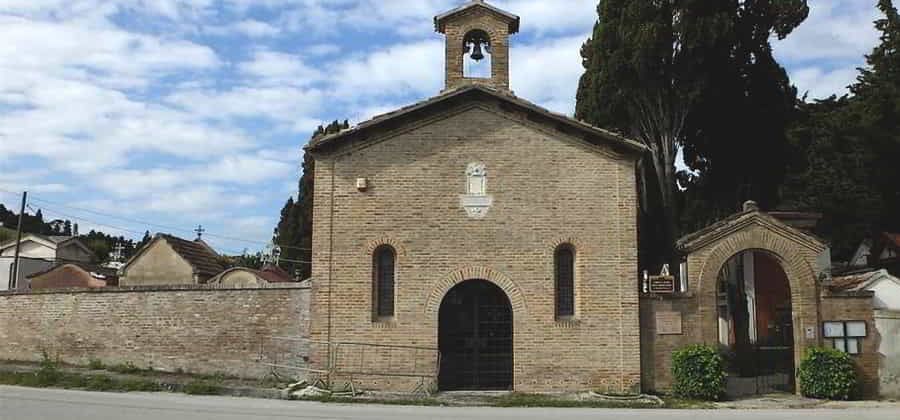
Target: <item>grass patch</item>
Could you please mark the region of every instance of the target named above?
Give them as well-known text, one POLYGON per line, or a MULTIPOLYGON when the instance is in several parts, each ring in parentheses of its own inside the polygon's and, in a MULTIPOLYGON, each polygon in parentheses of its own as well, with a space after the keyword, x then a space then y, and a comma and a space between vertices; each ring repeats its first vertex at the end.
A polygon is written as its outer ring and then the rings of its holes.
POLYGON ((433 398, 401 399, 374 399, 330 396, 319 396, 317 397, 309 397, 297 398, 301 401, 309 401, 327 403, 362 404, 392 405, 413 406, 445 406, 445 403, 433 398))
POLYGON ((551 395, 520 393, 513 393, 496 398, 491 405, 497 407, 542 407, 565 408, 642 408, 644 409, 661 407, 637 401, 583 400, 576 400, 564 399, 551 395))
POLYGON ((112 372, 124 374, 140 374, 149 371, 138 367, 131 362, 127 362, 125 363, 110 366, 106 369, 112 372))
POLYGON ((97 359, 90 359, 88 364, 88 368, 92 370, 102 370, 106 369, 104 364, 101 360, 97 359))
POLYGON ((21 372, 10 372, 0 371, 0 384, 42 388, 82 389, 94 391, 135 392, 152 392, 161 391, 162 387, 154 381, 142 379, 137 380, 133 379, 121 380, 112 378, 106 375, 86 375, 63 372, 55 368, 47 368, 43 367, 37 371, 25 373, 21 372))
POLYGON ((183 392, 190 395, 220 395, 224 392, 220 385, 215 384, 205 381, 199 380, 201 381, 194 381, 190 382, 183 387, 183 392))

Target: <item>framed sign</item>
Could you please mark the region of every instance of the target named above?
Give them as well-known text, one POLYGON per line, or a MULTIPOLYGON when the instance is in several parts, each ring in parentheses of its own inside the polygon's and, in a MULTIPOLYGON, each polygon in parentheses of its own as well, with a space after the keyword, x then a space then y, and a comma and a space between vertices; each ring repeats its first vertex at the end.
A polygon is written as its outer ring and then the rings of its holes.
POLYGON ((656 315, 656 329, 658 335, 679 335, 683 334, 682 317, 682 313, 673 311, 671 312, 658 312, 656 315))
POLYGON ((649 276, 649 288, 650 293, 663 293, 670 294, 675 293, 676 289, 676 284, 674 276, 649 276))

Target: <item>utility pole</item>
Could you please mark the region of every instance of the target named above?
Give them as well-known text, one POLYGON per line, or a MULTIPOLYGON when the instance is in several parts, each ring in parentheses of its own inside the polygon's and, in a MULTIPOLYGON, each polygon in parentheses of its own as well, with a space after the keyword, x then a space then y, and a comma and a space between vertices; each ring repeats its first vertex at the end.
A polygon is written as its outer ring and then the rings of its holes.
POLYGON ((19 259, 24 217, 24 215, 27 199, 27 191, 23 192, 21 206, 19 216, 17 231, 17 236, 14 255, 14 259, 12 269, 12 276, 9 282, 9 289, 12 290, 17 287, 17 283, 19 271, 19 259))

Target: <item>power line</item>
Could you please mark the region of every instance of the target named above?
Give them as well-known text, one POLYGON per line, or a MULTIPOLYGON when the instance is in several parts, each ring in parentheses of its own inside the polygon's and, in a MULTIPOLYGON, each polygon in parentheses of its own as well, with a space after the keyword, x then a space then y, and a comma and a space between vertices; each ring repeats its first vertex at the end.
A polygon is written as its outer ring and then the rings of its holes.
MULTIPOLYGON (((103 223, 77 216, 57 211, 57 210, 41 207, 42 212, 56 215, 62 217, 92 224, 106 228, 143 236, 144 232, 142 232, 103 223)), ((217 247, 219 250, 236 254, 244 254, 244 250, 239 251, 231 248, 217 247)))
MULTIPOLYGON (((178 231, 188 233, 193 233, 194 229, 189 229, 169 226, 147 221, 115 215, 94 210, 70 205, 37 197, 31 196, 31 200, 44 203, 93 214, 98 216, 121 220, 126 222, 139 224, 145 226, 153 227, 170 231, 178 231)), ((205 233, 207 236, 231 241, 262 245, 269 245, 268 242, 247 239, 209 233, 205 233)), ((304 251, 312 251, 311 248, 282 245, 278 244, 280 248, 294 249, 304 251)), ((12 194, 18 194, 18 193, 0 188, 0 191, 12 194)), ((85 219, 84 220, 103 226, 102 224, 85 219)), ((114 228, 128 232, 128 229, 114 228)), ((145 232, 138 232, 139 236, 145 232)))

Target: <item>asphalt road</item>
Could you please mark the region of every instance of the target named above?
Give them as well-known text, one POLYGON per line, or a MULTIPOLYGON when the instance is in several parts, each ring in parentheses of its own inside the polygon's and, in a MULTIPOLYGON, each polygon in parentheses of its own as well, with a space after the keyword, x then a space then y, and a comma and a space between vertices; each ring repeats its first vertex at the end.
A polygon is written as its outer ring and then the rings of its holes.
POLYGON ((900 412, 897 408, 873 409, 752 411, 728 410, 639 410, 456 408, 379 406, 358 404, 347 405, 221 397, 200 397, 161 393, 150 394, 138 393, 123 394, 24 388, 0 386, 0 420, 152 420, 189 420, 212 419, 220 420, 295 419, 389 419, 394 420, 415 419, 480 420, 581 419, 604 420, 652 419, 669 420, 726 420, 743 419, 764 420, 809 418, 819 420, 898 420, 900 412))

